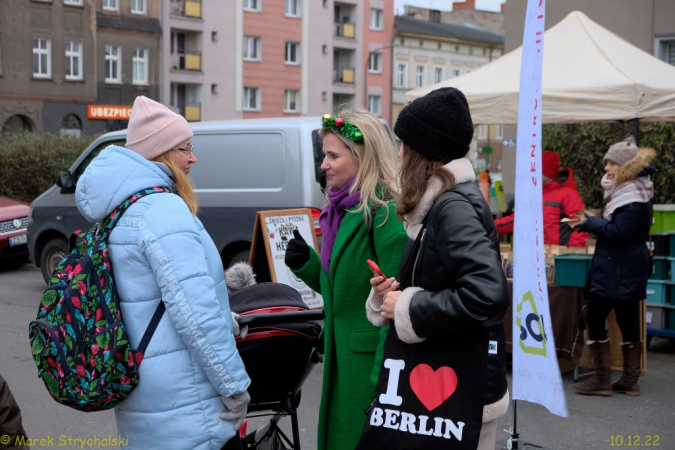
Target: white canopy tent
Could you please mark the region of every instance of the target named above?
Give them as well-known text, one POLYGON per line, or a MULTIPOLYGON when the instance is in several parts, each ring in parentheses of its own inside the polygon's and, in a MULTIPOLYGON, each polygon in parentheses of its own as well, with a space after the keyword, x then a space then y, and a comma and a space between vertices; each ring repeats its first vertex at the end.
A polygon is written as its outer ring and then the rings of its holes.
MULTIPOLYGON (((637 118, 644 121, 675 121, 675 67, 668 64, 639 49, 591 20, 583 13, 575 11, 545 32, 542 83, 543 123, 572 123, 625 121, 637 118)), ((406 101, 411 101, 435 89, 449 86, 461 89, 469 103, 474 124, 508 124, 517 122, 522 46, 468 74, 406 93, 406 101)))

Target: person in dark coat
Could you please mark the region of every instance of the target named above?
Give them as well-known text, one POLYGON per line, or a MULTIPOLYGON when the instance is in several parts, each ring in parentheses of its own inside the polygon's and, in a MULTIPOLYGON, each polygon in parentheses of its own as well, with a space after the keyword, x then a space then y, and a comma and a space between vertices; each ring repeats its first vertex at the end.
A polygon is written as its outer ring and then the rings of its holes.
POLYGON ((590 297, 587 318, 589 333, 589 346, 595 369, 591 379, 573 385, 579 394, 608 396, 615 392, 639 396, 638 382, 642 344, 640 337, 639 300, 644 299, 651 266, 647 245, 651 224, 650 202, 653 196, 653 185, 649 177, 656 170, 650 165, 656 154, 653 149, 646 148, 638 149, 634 142, 626 141, 612 145, 603 159, 606 173, 601 180, 607 202, 602 218, 589 217, 579 228, 597 234, 597 242, 590 273, 590 297), (624 364, 622 378, 611 385, 610 346, 605 327, 606 319, 612 309, 615 310, 617 321, 624 341, 621 345, 624 364))
POLYGON ((28 440, 27 436, 22 424, 22 418, 20 409, 9 388, 5 379, 0 374, 0 449, 4 450, 25 449, 31 449, 27 444, 28 440))
POLYGON ((473 134, 473 126, 466 97, 456 88, 440 88, 409 104, 401 111, 395 126, 395 133, 401 140, 401 193, 398 199, 396 213, 403 221, 409 240, 401 262, 397 286, 377 277, 371 281, 375 291, 366 304, 369 318, 375 325, 386 326, 392 320, 384 347, 384 361, 378 382, 376 397, 368 413, 369 417, 357 449, 463 449, 480 450, 495 449, 496 419, 507 412, 509 399, 505 369, 505 349, 503 317, 510 303, 509 287, 501 266, 498 237, 489 207, 475 183, 475 174, 471 163, 466 157, 473 134))

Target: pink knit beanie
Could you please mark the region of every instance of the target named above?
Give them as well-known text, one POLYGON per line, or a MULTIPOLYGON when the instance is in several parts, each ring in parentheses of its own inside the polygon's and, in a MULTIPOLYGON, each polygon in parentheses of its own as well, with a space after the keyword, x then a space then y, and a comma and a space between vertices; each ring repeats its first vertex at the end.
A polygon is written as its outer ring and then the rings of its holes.
POLYGON ((143 96, 137 96, 134 102, 128 126, 126 148, 131 150, 150 160, 166 152, 192 137, 193 133, 186 119, 180 115, 173 112, 163 105, 143 96))

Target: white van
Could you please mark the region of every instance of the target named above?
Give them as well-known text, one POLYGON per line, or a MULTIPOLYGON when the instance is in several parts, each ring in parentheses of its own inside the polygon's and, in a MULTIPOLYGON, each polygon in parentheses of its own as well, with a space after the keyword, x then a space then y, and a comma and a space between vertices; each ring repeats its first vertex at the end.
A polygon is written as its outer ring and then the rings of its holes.
MULTIPOLYGON (((312 209, 318 234, 318 216, 324 204, 325 175, 320 168, 323 159, 322 139, 319 133, 321 117, 292 117, 191 123, 194 134, 192 141, 198 162, 191 168, 190 178, 196 187, 200 206, 199 217, 219 249, 225 268, 234 262, 248 259, 256 211, 307 207, 312 209)), ((57 183, 32 202, 28 226, 28 245, 31 258, 40 269, 47 282, 55 266, 67 253, 67 239, 73 231, 92 227, 80 214, 76 206, 74 195, 76 182, 89 163, 102 150, 112 144, 123 146, 126 140, 126 130, 106 133, 94 141, 68 170, 61 173, 57 183)))

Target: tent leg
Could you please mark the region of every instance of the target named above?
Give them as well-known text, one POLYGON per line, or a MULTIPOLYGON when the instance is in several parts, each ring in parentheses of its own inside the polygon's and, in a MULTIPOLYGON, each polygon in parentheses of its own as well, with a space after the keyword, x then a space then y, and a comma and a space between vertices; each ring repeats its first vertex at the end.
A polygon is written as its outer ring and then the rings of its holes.
POLYGON ((634 119, 633 120, 633 131, 634 139, 637 147, 638 146, 639 148, 639 120, 640 119, 636 118, 634 119))

